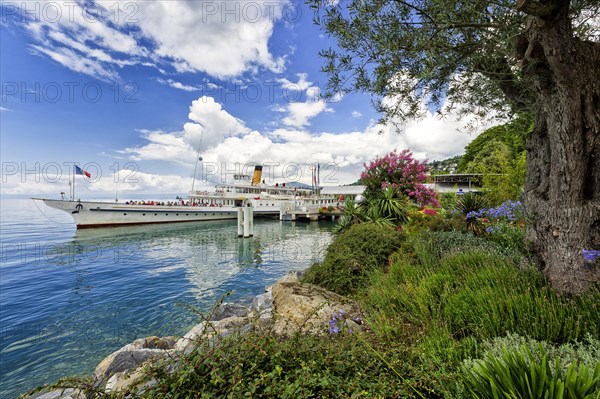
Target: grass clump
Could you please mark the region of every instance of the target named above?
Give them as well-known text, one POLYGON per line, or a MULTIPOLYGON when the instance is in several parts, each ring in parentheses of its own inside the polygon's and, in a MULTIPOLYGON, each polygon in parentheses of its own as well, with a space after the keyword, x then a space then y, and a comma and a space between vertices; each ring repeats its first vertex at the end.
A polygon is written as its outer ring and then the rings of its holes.
MULTIPOLYGON (((509 333, 504 336, 494 337, 493 339, 484 341, 483 346, 484 350, 482 358, 488 357, 501 358, 505 351, 513 352, 517 352, 525 348, 533 354, 538 362, 545 354, 550 363, 554 363, 558 358, 562 367, 561 372, 566 373, 570 364, 575 363, 586 366, 592 371, 600 361, 600 339, 593 337, 590 333, 586 334, 582 340, 557 345, 544 341, 540 341, 513 333, 509 333)), ((468 368, 473 368, 476 364, 477 360, 471 359, 463 360, 463 367, 468 368)))
POLYGON ((377 270, 382 270, 388 265, 388 257, 399 248, 403 240, 401 233, 391 228, 370 223, 363 223, 352 226, 335 238, 328 248, 325 258, 322 263, 317 263, 311 266, 305 273, 303 281, 309 283, 317 284, 329 290, 342 295, 352 295, 362 290, 370 283, 370 274, 377 270))
POLYGON ((484 347, 483 342, 512 333, 555 344, 574 343, 588 336, 600 337, 600 316, 598 309, 600 294, 596 291, 577 297, 560 294, 550 288, 540 272, 532 267, 522 267, 518 253, 492 243, 483 238, 457 232, 425 232, 409 238, 402 249, 392 256, 389 272, 374 272, 372 282, 363 295, 363 308, 368 316, 368 323, 382 341, 391 342, 397 340, 405 341, 420 360, 420 367, 435 375, 447 377, 445 382, 436 388, 446 391, 448 398, 457 393, 452 384, 461 385, 460 370, 463 359, 481 356, 484 347))
POLYGON ((480 399, 513 398, 530 398, 561 399, 565 398, 592 399, 598 395, 600 387, 600 362, 590 366, 573 362, 563 371, 560 358, 555 358, 553 362, 548 356, 543 346, 539 346, 532 350, 527 346, 523 346, 517 350, 504 349, 500 357, 488 354, 481 360, 475 361, 473 367, 463 367, 464 381, 469 390, 471 397, 480 399))

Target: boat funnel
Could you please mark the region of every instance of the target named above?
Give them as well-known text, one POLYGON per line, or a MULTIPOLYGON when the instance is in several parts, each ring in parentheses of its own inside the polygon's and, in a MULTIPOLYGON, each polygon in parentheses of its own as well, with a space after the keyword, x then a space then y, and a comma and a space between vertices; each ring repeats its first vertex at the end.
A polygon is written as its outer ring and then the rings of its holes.
POLYGON ((262 173, 262 165, 256 165, 254 171, 251 184, 254 186, 255 185, 259 185, 261 181, 262 173))

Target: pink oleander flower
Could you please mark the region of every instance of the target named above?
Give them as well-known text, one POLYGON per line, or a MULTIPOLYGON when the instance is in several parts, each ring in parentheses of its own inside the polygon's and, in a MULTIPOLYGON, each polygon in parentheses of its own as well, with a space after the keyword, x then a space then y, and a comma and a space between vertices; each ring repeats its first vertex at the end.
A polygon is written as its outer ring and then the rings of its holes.
POLYGON ((429 216, 433 216, 437 215, 437 211, 433 209, 424 209, 424 214, 429 216))
POLYGON ((391 186, 405 194, 414 201, 422 205, 430 205, 435 207, 439 207, 439 203, 435 191, 424 186, 427 176, 427 169, 424 163, 414 159, 412 152, 406 149, 399 152, 395 150, 384 156, 364 165, 365 169, 361 174, 361 180, 367 186, 366 193, 373 192, 381 189, 385 189, 391 186))

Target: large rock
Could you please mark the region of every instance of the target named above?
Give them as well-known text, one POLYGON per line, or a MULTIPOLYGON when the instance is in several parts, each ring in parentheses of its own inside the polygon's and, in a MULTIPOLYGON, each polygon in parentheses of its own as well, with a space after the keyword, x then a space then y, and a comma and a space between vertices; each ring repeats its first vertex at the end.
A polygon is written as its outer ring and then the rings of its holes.
MULTIPOLYGON (((278 280, 275 284, 279 283, 298 282, 299 282, 304 274, 304 272, 302 271, 297 271, 294 270, 290 271, 284 276, 278 280)), ((272 291, 273 285, 269 286, 267 286, 265 290, 269 293, 272 291)))
POLYGON ((272 310, 273 304, 273 299, 272 292, 269 291, 263 294, 256 296, 252 301, 250 305, 250 310, 249 317, 261 317, 265 315, 270 315, 272 310))
POLYGON ((101 381, 108 379, 116 373, 131 370, 150 360, 154 360, 167 357, 170 350, 174 348, 176 342, 173 337, 160 338, 156 337, 149 337, 136 340, 132 343, 127 345, 105 358, 96 368, 94 374, 96 380, 101 381))
POLYGON ((315 285, 296 282, 279 282, 272 286, 273 302, 273 310, 275 322, 273 331, 277 334, 289 335, 297 331, 305 333, 323 334, 328 332, 329 322, 334 315, 342 311, 350 319, 360 316, 360 311, 356 303, 342 296, 315 285))
POLYGON ((211 321, 216 321, 232 317, 243 317, 247 316, 250 310, 249 308, 243 305, 234 303, 223 303, 217 308, 211 316, 211 321))
POLYGON ((85 399, 86 395, 78 389, 74 388, 66 388, 62 389, 56 389, 49 391, 42 391, 25 397, 24 399, 85 399))
POLYGON ((185 354, 189 354, 196 345, 196 342, 200 340, 210 340, 217 336, 225 337, 235 331, 239 330, 246 331, 250 331, 249 317, 243 317, 233 316, 216 321, 203 322, 193 327, 185 336, 178 340, 174 347, 176 350, 185 354))
POLYGON ((141 392, 150 387, 156 384, 156 380, 152 379, 146 381, 148 377, 143 371, 141 367, 131 371, 115 373, 107 382, 105 388, 105 393, 115 393, 125 391, 135 387, 141 392))

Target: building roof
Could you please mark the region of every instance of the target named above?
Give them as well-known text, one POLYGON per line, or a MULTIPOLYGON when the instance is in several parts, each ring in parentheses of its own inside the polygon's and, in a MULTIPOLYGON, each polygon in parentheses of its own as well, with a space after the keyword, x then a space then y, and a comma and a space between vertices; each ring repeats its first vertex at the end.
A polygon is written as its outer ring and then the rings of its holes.
POLYGON ((365 189, 365 186, 359 185, 352 186, 325 186, 320 190, 321 194, 336 195, 358 195, 363 193, 365 189))

